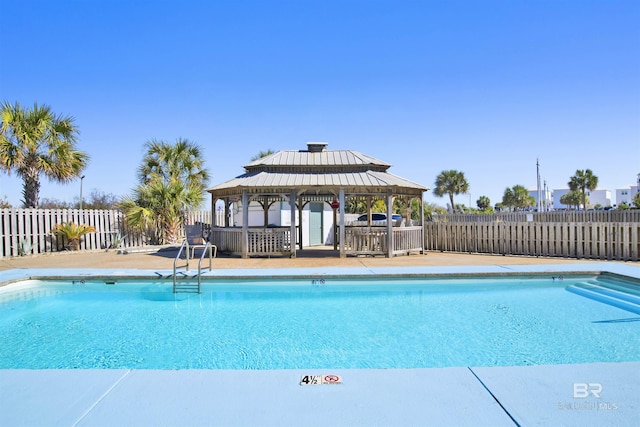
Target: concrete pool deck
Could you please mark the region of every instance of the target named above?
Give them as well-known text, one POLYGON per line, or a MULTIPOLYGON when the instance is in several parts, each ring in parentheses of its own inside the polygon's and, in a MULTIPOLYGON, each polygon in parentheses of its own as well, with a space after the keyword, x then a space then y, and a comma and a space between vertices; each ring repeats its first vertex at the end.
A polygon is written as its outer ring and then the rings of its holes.
MULTIPOLYGON (((505 425, 637 425, 640 415, 640 361, 629 362, 507 367, 469 367, 410 369, 351 369, 250 371, 226 370, 0 370, 0 425, 15 426, 189 425, 334 426, 505 425), (340 375, 343 384, 299 385, 302 375, 340 375)), ((564 259, 432 253, 393 258, 333 258, 324 253, 314 257, 258 259, 221 258, 214 261, 214 271, 205 275, 213 277, 319 275, 449 274, 594 272, 605 271, 640 278, 640 263, 602 262, 564 259)), ((159 277, 172 273, 173 257, 159 252, 119 255, 114 252, 88 252, 5 259, 0 259, 0 284, 29 277, 67 274, 159 277)), ((630 313, 622 321, 640 321, 637 315, 630 313)))

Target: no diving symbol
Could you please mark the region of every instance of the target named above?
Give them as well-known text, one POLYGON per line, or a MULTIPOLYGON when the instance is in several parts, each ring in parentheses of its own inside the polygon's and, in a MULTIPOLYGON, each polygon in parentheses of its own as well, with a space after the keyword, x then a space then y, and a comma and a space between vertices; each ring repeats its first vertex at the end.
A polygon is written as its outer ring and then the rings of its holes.
POLYGON ((339 384, 341 383, 341 379, 340 376, 336 375, 325 375, 323 378, 323 383, 330 384, 339 384))

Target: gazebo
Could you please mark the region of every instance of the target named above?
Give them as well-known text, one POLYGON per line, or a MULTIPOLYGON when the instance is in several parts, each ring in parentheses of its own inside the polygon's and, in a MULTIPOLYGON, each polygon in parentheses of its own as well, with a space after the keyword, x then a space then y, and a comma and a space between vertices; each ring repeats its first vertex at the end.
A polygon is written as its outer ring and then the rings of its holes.
POLYGON ((331 210, 333 215, 334 250, 338 247, 340 257, 351 255, 384 255, 388 257, 418 251, 422 252, 424 247, 423 210, 418 221, 411 221, 409 208, 401 220, 393 220, 392 210, 394 198, 406 199, 409 207, 412 200, 418 199, 421 207, 423 194, 428 188, 389 173, 390 164, 353 150, 327 150, 327 142, 309 142, 306 150, 283 150, 254 161, 244 166, 246 173, 206 190, 212 195, 212 212, 216 212, 218 201, 224 201, 224 224, 217 224, 216 215, 212 216, 210 240, 220 250, 247 257, 276 255, 296 257, 296 250, 303 250, 301 219, 304 208, 310 209, 314 206, 331 210), (352 199, 367 203, 368 221, 351 224, 346 221, 343 206, 352 199), (377 200, 384 200, 387 208, 386 221, 371 221, 371 205, 377 200), (249 226, 249 208, 250 204, 260 204, 263 214, 262 224, 249 226), (281 224, 270 223, 270 209, 289 209, 281 224), (242 218, 242 224, 232 224, 230 220, 234 211, 242 218))

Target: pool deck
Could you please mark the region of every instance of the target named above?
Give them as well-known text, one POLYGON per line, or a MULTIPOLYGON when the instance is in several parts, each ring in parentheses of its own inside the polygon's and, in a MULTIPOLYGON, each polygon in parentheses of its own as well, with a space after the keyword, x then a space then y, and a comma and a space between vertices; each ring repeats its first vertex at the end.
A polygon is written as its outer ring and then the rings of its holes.
MULTIPOLYGON (((238 426, 243 425, 278 426, 436 426, 589 425, 608 426, 637 425, 640 418, 640 362, 508 367, 466 367, 415 369, 352 369, 252 371, 224 370, 0 370, 0 426, 89 426, 127 425, 146 426, 238 426), (340 375, 342 384, 300 385, 302 375, 340 375)), ((214 270, 204 274, 209 277, 288 277, 301 275, 309 277, 350 276, 475 274, 597 272, 605 271, 640 278, 640 263, 605 262, 561 259, 433 253, 392 258, 335 258, 327 251, 308 251, 295 259, 272 258, 256 259, 220 258, 214 261, 214 270)), ((82 252, 4 259, 0 259, 0 284, 31 277, 72 275, 103 276, 168 277, 173 271, 173 257, 168 250, 148 253, 82 252)), ((640 321, 637 315, 630 313, 622 321, 640 321)))

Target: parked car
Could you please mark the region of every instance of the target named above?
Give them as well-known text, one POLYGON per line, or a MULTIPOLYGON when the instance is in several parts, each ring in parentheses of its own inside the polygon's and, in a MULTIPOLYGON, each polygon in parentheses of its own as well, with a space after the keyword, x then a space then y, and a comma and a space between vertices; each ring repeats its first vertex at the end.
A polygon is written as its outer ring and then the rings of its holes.
MULTIPOLYGON (((387 222, 387 215, 384 213, 371 213, 371 226, 386 226, 387 222)), ((368 226, 368 214, 363 214, 357 218, 358 219, 354 221, 349 225, 360 226, 368 226)), ((392 220, 395 224, 395 222, 402 219, 401 215, 397 214, 392 214, 392 220)))

